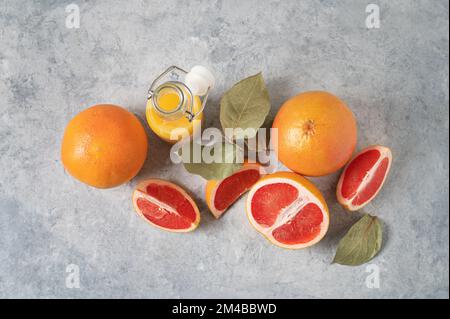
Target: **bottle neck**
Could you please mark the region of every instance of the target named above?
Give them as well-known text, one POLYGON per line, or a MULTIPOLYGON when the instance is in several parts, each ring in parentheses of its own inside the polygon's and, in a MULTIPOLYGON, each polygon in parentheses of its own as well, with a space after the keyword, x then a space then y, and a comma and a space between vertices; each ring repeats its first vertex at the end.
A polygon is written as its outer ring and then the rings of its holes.
POLYGON ((164 119, 173 120, 188 116, 192 112, 193 102, 193 97, 191 91, 184 83, 175 81, 170 81, 164 83, 157 87, 151 98, 153 106, 159 115, 164 119))

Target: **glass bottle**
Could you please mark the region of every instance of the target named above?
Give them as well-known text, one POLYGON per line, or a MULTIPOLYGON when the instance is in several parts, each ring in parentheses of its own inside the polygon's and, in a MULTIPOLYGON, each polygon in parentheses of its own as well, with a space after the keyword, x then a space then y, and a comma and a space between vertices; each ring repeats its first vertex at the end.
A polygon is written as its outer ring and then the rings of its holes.
POLYGON ((146 111, 147 122, 154 133, 167 142, 174 143, 180 140, 185 136, 192 135, 194 123, 197 120, 201 121, 203 117, 203 111, 205 107, 210 90, 213 88, 215 80, 211 72, 203 66, 195 66, 188 72, 176 66, 171 66, 162 73, 154 80, 149 89, 146 111))

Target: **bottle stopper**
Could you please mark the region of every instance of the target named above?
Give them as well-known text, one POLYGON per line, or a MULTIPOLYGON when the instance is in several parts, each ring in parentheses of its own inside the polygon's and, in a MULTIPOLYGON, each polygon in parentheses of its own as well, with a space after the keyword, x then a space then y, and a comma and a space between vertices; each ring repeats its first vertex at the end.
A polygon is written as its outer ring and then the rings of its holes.
POLYGON ((185 76, 185 82, 191 91, 193 95, 198 96, 202 96, 206 94, 208 90, 213 88, 215 83, 215 79, 211 71, 210 71, 204 66, 197 65, 192 68, 185 76))

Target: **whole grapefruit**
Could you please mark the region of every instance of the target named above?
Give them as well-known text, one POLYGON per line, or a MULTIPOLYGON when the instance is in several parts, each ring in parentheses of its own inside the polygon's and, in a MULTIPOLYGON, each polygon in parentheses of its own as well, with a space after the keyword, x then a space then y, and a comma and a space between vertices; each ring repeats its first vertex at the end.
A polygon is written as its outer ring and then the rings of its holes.
POLYGON ((136 175, 143 165, 146 158, 148 145, 146 133, 140 121, 130 112, 119 106, 107 104, 93 106, 77 114, 67 125, 62 142, 61 157, 65 169, 75 178, 89 185, 99 188, 108 188, 117 186, 130 180, 136 175))
POLYGON ((278 129, 278 139, 274 146, 280 161, 288 168, 303 175, 312 176, 320 176, 332 173, 344 166, 350 159, 355 148, 357 140, 357 127, 355 118, 351 110, 337 97, 329 93, 321 91, 311 91, 294 96, 283 104, 275 118, 273 128, 278 129))

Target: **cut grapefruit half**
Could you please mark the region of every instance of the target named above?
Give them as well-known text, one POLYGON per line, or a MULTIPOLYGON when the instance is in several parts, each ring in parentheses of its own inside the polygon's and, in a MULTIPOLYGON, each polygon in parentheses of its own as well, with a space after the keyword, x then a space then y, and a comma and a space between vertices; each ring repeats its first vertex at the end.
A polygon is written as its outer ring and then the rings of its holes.
POLYGON ((215 218, 219 218, 232 204, 252 187, 260 178, 263 174, 263 169, 261 165, 257 163, 251 163, 245 162, 240 170, 228 177, 222 180, 209 180, 206 185, 205 196, 207 205, 215 218))
POLYGON ((246 205, 247 216, 251 224, 272 243, 280 247, 292 249, 299 249, 311 246, 319 242, 325 235, 329 226, 329 212, 326 202, 319 190, 307 179, 293 172, 278 172, 276 173, 267 175, 262 178, 253 186, 248 195, 246 205))
POLYGON ((150 179, 139 183, 133 193, 133 204, 137 213, 145 220, 152 225, 164 230, 172 232, 188 232, 194 230, 198 225, 200 221, 200 215, 198 207, 190 196, 179 186, 171 182, 159 179, 150 179))
POLYGON ((345 207, 348 211, 355 211, 360 209, 374 199, 381 189, 385 181, 390 169, 392 161, 392 154, 389 148, 383 146, 375 145, 367 148, 358 153, 347 165, 340 177, 337 187, 336 195, 339 203, 345 207))

